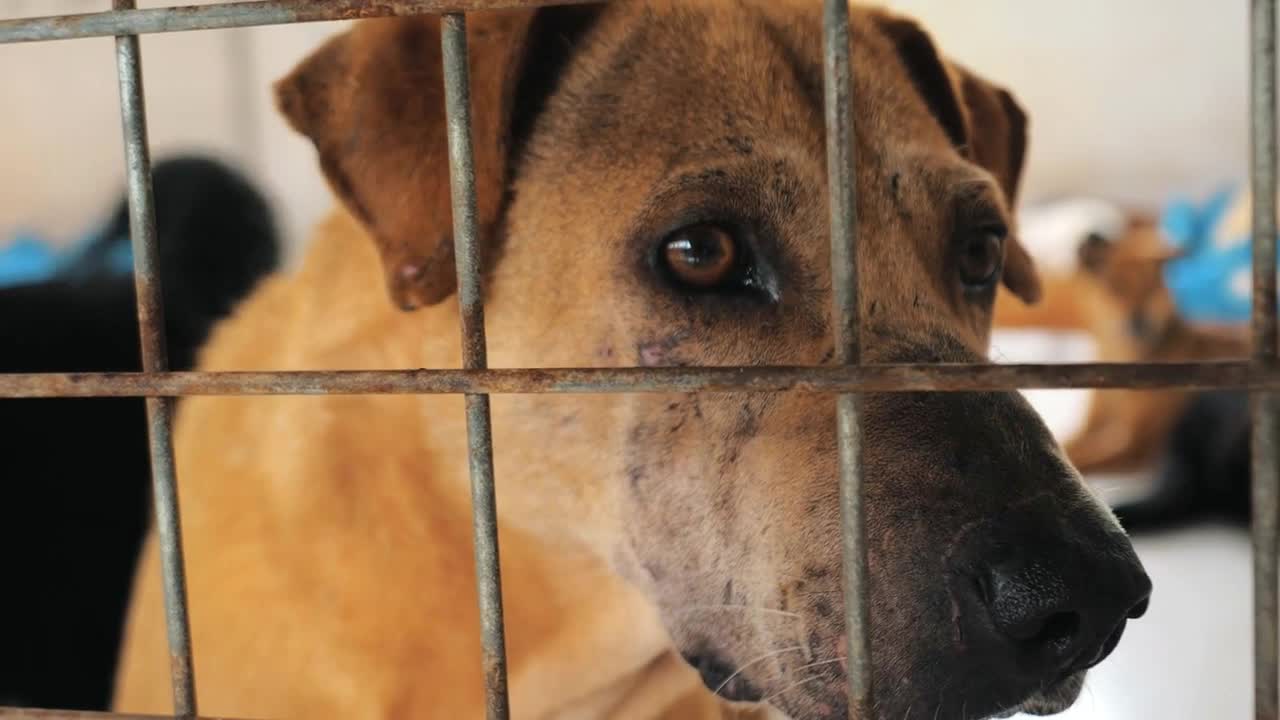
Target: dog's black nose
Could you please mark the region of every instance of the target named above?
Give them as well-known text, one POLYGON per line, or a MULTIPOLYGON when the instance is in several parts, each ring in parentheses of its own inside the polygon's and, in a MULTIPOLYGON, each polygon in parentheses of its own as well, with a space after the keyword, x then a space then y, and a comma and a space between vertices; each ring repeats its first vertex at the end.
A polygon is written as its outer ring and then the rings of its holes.
POLYGON ((1067 674, 1095 666, 1115 649, 1129 619, 1139 617, 1145 612, 1151 588, 1149 579, 1138 564, 1120 563, 1107 568, 1105 558, 1099 558, 1094 573, 1077 573, 1063 566, 1068 563, 1081 562, 1081 558, 1042 555, 1022 557, 993 565, 982 584, 982 593, 994 630, 1018 651, 1024 669, 1040 668, 1046 674, 1067 674))
POLYGON ((977 616, 968 624, 980 638, 976 648, 1000 665, 1008 665, 1017 675, 1053 681, 1096 665, 1116 648, 1128 620, 1140 617, 1146 611, 1152 585, 1126 537, 1098 511, 1073 517, 1034 512, 1001 521, 969 545, 965 570, 971 582, 956 588, 968 598, 957 598, 977 616))

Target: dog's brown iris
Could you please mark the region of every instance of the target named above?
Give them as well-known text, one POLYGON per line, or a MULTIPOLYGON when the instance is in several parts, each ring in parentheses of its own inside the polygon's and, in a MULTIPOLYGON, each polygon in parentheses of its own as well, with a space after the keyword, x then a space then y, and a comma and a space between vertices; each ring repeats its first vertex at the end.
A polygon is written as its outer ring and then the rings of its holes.
POLYGON ((736 241, 731 233, 720 226, 709 224, 700 224, 683 228, 667 238, 663 251, 666 265, 676 280, 689 286, 704 289, 715 287, 729 280, 738 266, 736 241))
POLYGON ((1002 252, 1002 237, 998 232, 987 230, 972 233, 964 240, 960 250, 959 269, 962 282, 973 288, 983 288, 993 283, 1001 267, 1002 252))

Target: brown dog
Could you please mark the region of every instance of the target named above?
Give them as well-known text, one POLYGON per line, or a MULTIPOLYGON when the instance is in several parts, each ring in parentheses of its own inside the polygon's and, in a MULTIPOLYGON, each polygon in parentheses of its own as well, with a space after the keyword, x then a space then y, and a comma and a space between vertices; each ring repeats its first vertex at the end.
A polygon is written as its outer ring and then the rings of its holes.
MULTIPOLYGON (((1248 356, 1249 340, 1246 332, 1193 326, 1179 316, 1161 275, 1165 263, 1176 257, 1176 250, 1166 243, 1153 218, 1134 213, 1126 231, 1110 240, 1094 236, 1083 239, 1079 251, 1079 267, 1075 272, 1043 278, 1044 300, 1031 308, 1002 292, 997 300, 994 323, 998 327, 1030 327, 1087 332, 1097 345, 1099 362, 1186 362, 1242 359, 1248 356)), ((1068 457, 1082 473, 1113 473, 1149 469, 1164 452, 1170 433, 1193 394, 1182 390, 1101 390, 1093 393, 1083 428, 1064 443, 1068 457)))
MULTIPOLYGON (((654 0, 470 16, 470 33, 480 216, 490 238, 486 301, 493 366, 818 364, 832 361, 820 3, 772 0, 654 0)), ((819 395, 651 395, 494 397, 493 419, 512 706, 516 718, 709 718, 763 703, 797 719, 845 717, 845 681, 833 398, 819 395)), ((481 718, 482 694, 467 490, 466 436, 459 397, 196 398, 181 408, 177 439, 199 697, 203 713, 264 717, 481 718)), ((1121 529, 1084 487, 1038 418, 1016 393, 867 395, 863 400, 876 700, 883 718, 976 718, 1017 708, 1050 713, 1073 702, 1086 670, 1114 649, 1127 618, 1141 615, 1150 585, 1121 529)), ((459 358, 437 20, 368 21, 324 46, 278 86, 281 107, 296 128, 316 142, 322 167, 345 207, 318 231, 303 269, 271 281, 218 334, 203 358, 206 370, 458 367, 459 358)), ((1009 95, 941 58, 916 24, 877 12, 855 11, 852 24, 864 353, 870 362, 977 361, 984 356, 997 283, 1034 300, 1038 282, 1009 217, 1025 148, 1025 117, 1009 95)), ((170 705, 155 543, 142 562, 117 697, 120 710, 164 712, 170 705)))

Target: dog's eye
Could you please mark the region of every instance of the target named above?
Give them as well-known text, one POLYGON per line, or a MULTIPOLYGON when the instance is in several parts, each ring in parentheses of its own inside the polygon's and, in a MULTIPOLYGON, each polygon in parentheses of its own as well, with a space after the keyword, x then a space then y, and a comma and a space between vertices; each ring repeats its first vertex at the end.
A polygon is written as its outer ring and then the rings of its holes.
POLYGON ((1002 267, 1004 230, 1000 228, 985 228, 968 233, 962 238, 959 250, 958 266, 961 280, 969 290, 984 290, 994 285, 1002 267))
POLYGON ((712 224, 695 224, 680 229, 665 237, 661 248, 660 260, 674 282, 692 290, 712 290, 736 284, 741 286, 743 277, 743 266, 740 249, 733 234, 721 226, 712 224))

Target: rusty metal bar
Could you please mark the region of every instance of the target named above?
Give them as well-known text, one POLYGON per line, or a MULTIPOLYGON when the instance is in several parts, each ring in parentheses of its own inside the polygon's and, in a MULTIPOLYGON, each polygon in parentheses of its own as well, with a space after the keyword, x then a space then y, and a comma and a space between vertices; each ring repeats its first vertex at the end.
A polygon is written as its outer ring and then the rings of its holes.
MULTIPOLYGON (((68 710, 57 710, 5 707, 0 709, 0 720, 162 720, 166 718, 172 719, 172 716, 163 716, 68 710)), ((193 718, 190 720, 230 720, 210 717, 193 718)))
MULTIPOLYGON (((116 37, 116 55, 125 153, 128 199, 143 371, 158 372, 168 370, 162 291, 160 280, 150 156, 139 38, 134 34, 116 37)), ((173 398, 151 397, 146 400, 156 526, 158 533, 173 688, 175 716, 187 718, 196 716, 196 704, 183 557, 172 439, 173 398)), ((117 10, 133 9, 136 0, 112 0, 117 10)))
POLYGON ((869 364, 845 367, 764 366, 744 367, 576 368, 529 369, 242 372, 90 373, 0 374, 0 398, 103 397, 159 397, 253 395, 460 394, 550 394, 792 392, 828 393, 1001 391, 1019 389, 1189 389, 1280 390, 1280 367, 1241 362, 1211 362, 1207 363, 978 364, 869 364))
MULTIPOLYGON (((463 365, 467 370, 482 370, 487 367, 482 278, 483 255, 477 217, 476 182, 473 156, 466 18, 461 14, 448 14, 442 20, 442 41, 456 265, 461 325, 463 365)), ((467 393, 466 398, 476 574, 479 603, 487 720, 506 720, 509 715, 506 659, 489 397, 484 393, 467 393)))
MULTIPOLYGON (((852 367, 860 363, 860 320, 857 251, 856 182, 848 0, 826 0, 824 15, 824 81, 827 159, 830 205, 833 340, 837 364, 852 367)), ((848 717, 857 720, 871 720, 874 706, 872 702, 869 599, 861 462, 861 438, 858 395, 844 392, 836 398, 836 421, 841 515, 847 668, 848 672, 848 717)))
POLYGON ((1253 281, 1252 286, 1254 356, 1262 360, 1275 361, 1277 354, 1277 335, 1276 164, 1277 160, 1276 137, 1276 0, 1253 0, 1252 28, 1251 139, 1252 156, 1251 161, 1253 226, 1253 281))
POLYGON ((125 10, 93 13, 0 20, 0 44, 133 34, 144 34, 271 25, 487 10, 526 8, 555 5, 585 4, 602 0, 257 0, 257 1, 125 10))
MULTIPOLYGON (((1276 0, 1253 0, 1251 20, 1251 176, 1253 276, 1252 302, 1253 358, 1258 366, 1277 367, 1277 245, 1276 0)), ((1251 475, 1254 594, 1254 636, 1255 720, 1276 720, 1280 703, 1280 665, 1278 661, 1278 559, 1280 555, 1278 524, 1280 517, 1280 477, 1277 473, 1277 413, 1280 396, 1273 392, 1257 392, 1252 399, 1251 475)))

